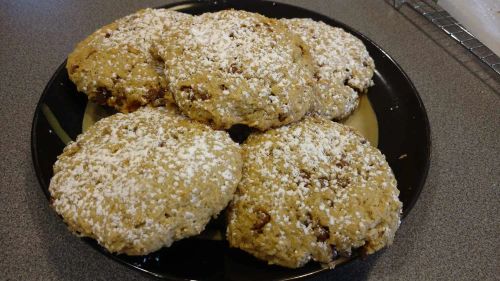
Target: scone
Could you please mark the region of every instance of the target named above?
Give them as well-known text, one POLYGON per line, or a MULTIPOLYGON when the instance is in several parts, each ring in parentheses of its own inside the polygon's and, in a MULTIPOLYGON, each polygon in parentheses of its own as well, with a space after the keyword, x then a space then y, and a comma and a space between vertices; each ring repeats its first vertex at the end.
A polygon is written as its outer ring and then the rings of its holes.
POLYGON ((181 13, 164 9, 145 9, 120 19, 99 29, 77 45, 75 49, 68 57, 66 68, 70 78, 76 85, 78 90, 88 95, 89 99, 100 104, 113 107, 122 112, 131 112, 146 104, 161 105, 169 101, 172 97, 168 94, 166 81, 163 72, 163 63, 151 55, 152 42, 181 25, 183 21, 191 16, 181 13))
POLYGON ((300 267, 312 259, 327 264, 333 261, 337 255, 350 255, 353 249, 360 248, 366 253, 370 254, 392 243, 396 231, 400 224, 400 216, 402 205, 398 198, 399 193, 394 176, 383 155, 350 127, 321 118, 308 116, 301 121, 276 129, 250 135, 243 145, 243 173, 242 178, 230 207, 227 236, 230 246, 239 248, 269 263, 292 268, 300 267))
POLYGON ((308 49, 298 37, 288 32, 285 26, 277 20, 268 18, 258 14, 235 10, 226 10, 218 12, 205 14, 192 18, 190 22, 164 38, 158 48, 159 54, 165 62, 165 72, 170 89, 174 96, 176 103, 185 114, 192 118, 209 124, 218 129, 227 129, 236 124, 242 124, 262 130, 290 123, 301 119, 310 108, 312 99, 312 81, 313 71, 308 49))
POLYGON ((299 36, 310 48, 310 52, 317 71, 314 76, 317 87, 317 101, 311 111, 319 114, 327 118, 338 120, 346 117, 358 106, 358 93, 364 93, 373 83, 372 78, 375 66, 373 60, 370 56, 361 40, 340 28, 333 27, 324 23, 304 18, 299 18, 295 19, 282 19, 281 21, 288 26, 289 30, 299 36))
POLYGON ((200 233, 211 218, 223 210, 232 198, 241 176, 242 163, 239 146, 231 140, 226 132, 213 130, 207 126, 178 115, 173 109, 161 107, 155 108, 146 107, 129 114, 119 113, 101 120, 66 147, 54 166, 54 174, 49 187, 53 208, 61 215, 71 231, 79 235, 93 238, 110 252, 132 255, 143 255, 169 245, 174 241, 200 233))

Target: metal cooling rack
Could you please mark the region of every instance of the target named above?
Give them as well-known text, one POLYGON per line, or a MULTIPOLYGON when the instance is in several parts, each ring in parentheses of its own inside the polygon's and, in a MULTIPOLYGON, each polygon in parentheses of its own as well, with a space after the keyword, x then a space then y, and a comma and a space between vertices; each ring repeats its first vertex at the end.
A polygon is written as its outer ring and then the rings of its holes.
POLYGON ((500 58, 478 40, 463 26, 447 12, 437 5, 435 0, 425 0, 421 1, 413 0, 393 0, 393 5, 398 9, 405 4, 409 6, 447 34, 471 53, 483 63, 494 71, 498 75, 500 75, 500 58))

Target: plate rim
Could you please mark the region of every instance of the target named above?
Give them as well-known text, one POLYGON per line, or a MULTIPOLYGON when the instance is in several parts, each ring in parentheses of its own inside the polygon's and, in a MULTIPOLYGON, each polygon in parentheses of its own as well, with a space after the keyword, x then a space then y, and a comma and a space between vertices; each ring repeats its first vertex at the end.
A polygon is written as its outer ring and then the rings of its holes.
MULTIPOLYGON (((311 10, 302 7, 280 2, 263 0, 253 2, 266 2, 273 5, 279 5, 285 8, 299 9, 336 23, 340 27, 344 29, 348 29, 350 33, 368 42, 381 52, 402 75, 404 79, 410 87, 412 96, 416 99, 424 126, 425 140, 425 162, 423 166, 422 174, 418 181, 418 185, 414 191, 415 195, 407 205, 406 210, 401 217, 401 221, 403 222, 415 205, 419 198, 427 180, 432 156, 432 147, 431 128, 426 108, 417 89, 408 75, 396 61, 387 52, 371 39, 350 26, 342 22, 316 11, 311 10)), ((43 177, 38 155, 37 156, 38 145, 36 129, 40 117, 42 102, 49 92, 50 87, 61 71, 64 71, 67 61, 67 57, 56 69, 45 86, 37 102, 32 119, 30 138, 31 157, 39 186, 47 199, 50 200, 50 195, 48 190, 50 183, 46 183, 43 177)), ((79 240, 81 240, 100 253, 126 267, 135 269, 147 276, 165 280, 165 276, 145 269, 127 262, 115 255, 104 250, 97 244, 84 238, 79 240)), ((167 9, 177 6, 189 4, 198 5, 207 5, 210 7, 220 8, 220 10, 227 9, 226 5, 234 3, 250 3, 254 1, 241 0, 240 1, 228 0, 217 1, 215 0, 187 0, 154 7, 154 9, 164 8, 167 9)), ((303 274, 287 278, 279 280, 297 280, 322 274, 334 270, 329 268, 320 268, 303 274)), ((347 265, 359 257, 353 256, 346 261, 336 266, 335 268, 347 265)), ((183 281, 188 279, 169 276, 167 280, 176 280, 183 281)), ((52 212, 56 213, 50 206, 49 201, 49 208, 52 212)))

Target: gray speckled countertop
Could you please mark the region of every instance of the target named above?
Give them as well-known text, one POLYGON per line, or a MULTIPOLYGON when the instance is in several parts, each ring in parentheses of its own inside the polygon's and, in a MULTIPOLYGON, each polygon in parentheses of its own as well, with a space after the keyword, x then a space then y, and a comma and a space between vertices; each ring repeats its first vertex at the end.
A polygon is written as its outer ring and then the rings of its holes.
MULTIPOLYGON (((428 179, 419 200, 400 228, 393 246, 362 261, 357 261, 319 277, 315 280, 500 280, 499 254, 500 220, 500 103, 498 83, 486 84, 434 40, 430 40, 427 32, 436 32, 417 26, 418 16, 406 7, 400 13, 383 1, 340 1, 286 1, 325 14, 348 24, 371 38, 396 59, 413 81, 427 108, 432 130, 432 157, 428 179)), ((161 5, 168 1, 63 1, 51 0, 43 1, 26 0, 22 1, 0 1, 0 114, 1 118, 0 141, 1 154, 0 161, 1 190, 0 195, 0 280, 139 280, 147 277, 110 260, 70 234, 62 222, 49 207, 35 177, 30 154, 30 128, 35 106, 46 83, 77 42, 102 25, 143 7, 161 5)))

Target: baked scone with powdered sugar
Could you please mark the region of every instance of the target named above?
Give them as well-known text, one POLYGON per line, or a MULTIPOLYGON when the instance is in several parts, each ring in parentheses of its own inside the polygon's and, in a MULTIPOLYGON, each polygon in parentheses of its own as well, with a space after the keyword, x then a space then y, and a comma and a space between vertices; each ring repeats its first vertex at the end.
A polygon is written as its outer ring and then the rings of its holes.
POLYGON ((375 66, 373 61, 361 40, 340 28, 334 27, 321 22, 305 18, 298 18, 294 19, 282 19, 281 21, 288 26, 289 30, 299 36, 310 48, 310 52, 317 71, 314 76, 317 88, 316 92, 317 96, 315 105, 311 111, 319 114, 327 118, 337 120, 345 118, 357 107, 359 98, 358 94, 366 91, 368 87, 373 84, 372 78, 374 73, 375 66))
POLYGON ((214 128, 226 129, 236 124, 242 124, 262 130, 287 124, 301 119, 310 108, 313 96, 312 89, 313 70, 308 49, 299 37, 289 33, 284 25, 277 20, 268 18, 258 14, 236 10, 226 10, 218 12, 207 13, 191 18, 189 22, 164 38, 158 47, 159 54, 165 62, 165 72, 169 87, 175 98, 175 102, 185 114, 196 120, 211 124, 214 128))
POLYGON ((216 131, 205 125, 188 119, 169 107, 144 107, 132 113, 126 114, 119 113, 101 120, 66 147, 54 165, 54 174, 49 187, 53 207, 62 217, 72 231, 79 235, 93 238, 110 252, 132 255, 143 255, 170 245, 173 241, 198 234, 202 231, 209 220, 223 210, 231 199, 241 176, 242 163, 239 146, 231 140, 226 132, 216 131))
POLYGON ((243 173, 242 178, 230 207, 227 236, 230 246, 239 248, 269 263, 292 268, 300 267, 312 259, 319 262, 329 264, 338 254, 349 255, 355 248, 362 248, 365 253, 370 254, 392 243, 396 231, 400 224, 400 216, 402 205, 398 198, 398 191, 395 178, 383 155, 350 127, 321 118, 307 116, 301 121, 275 129, 250 135, 243 145, 243 173))
POLYGON ((88 95, 89 99, 100 104, 113 107, 122 112, 131 112, 146 104, 161 105, 171 101, 171 96, 167 92, 167 86, 163 71, 163 63, 151 55, 152 42, 174 29, 192 16, 182 13, 164 9, 144 9, 120 19, 99 29, 77 45, 75 49, 68 57, 66 68, 70 78, 76 85, 78 90, 88 95))

